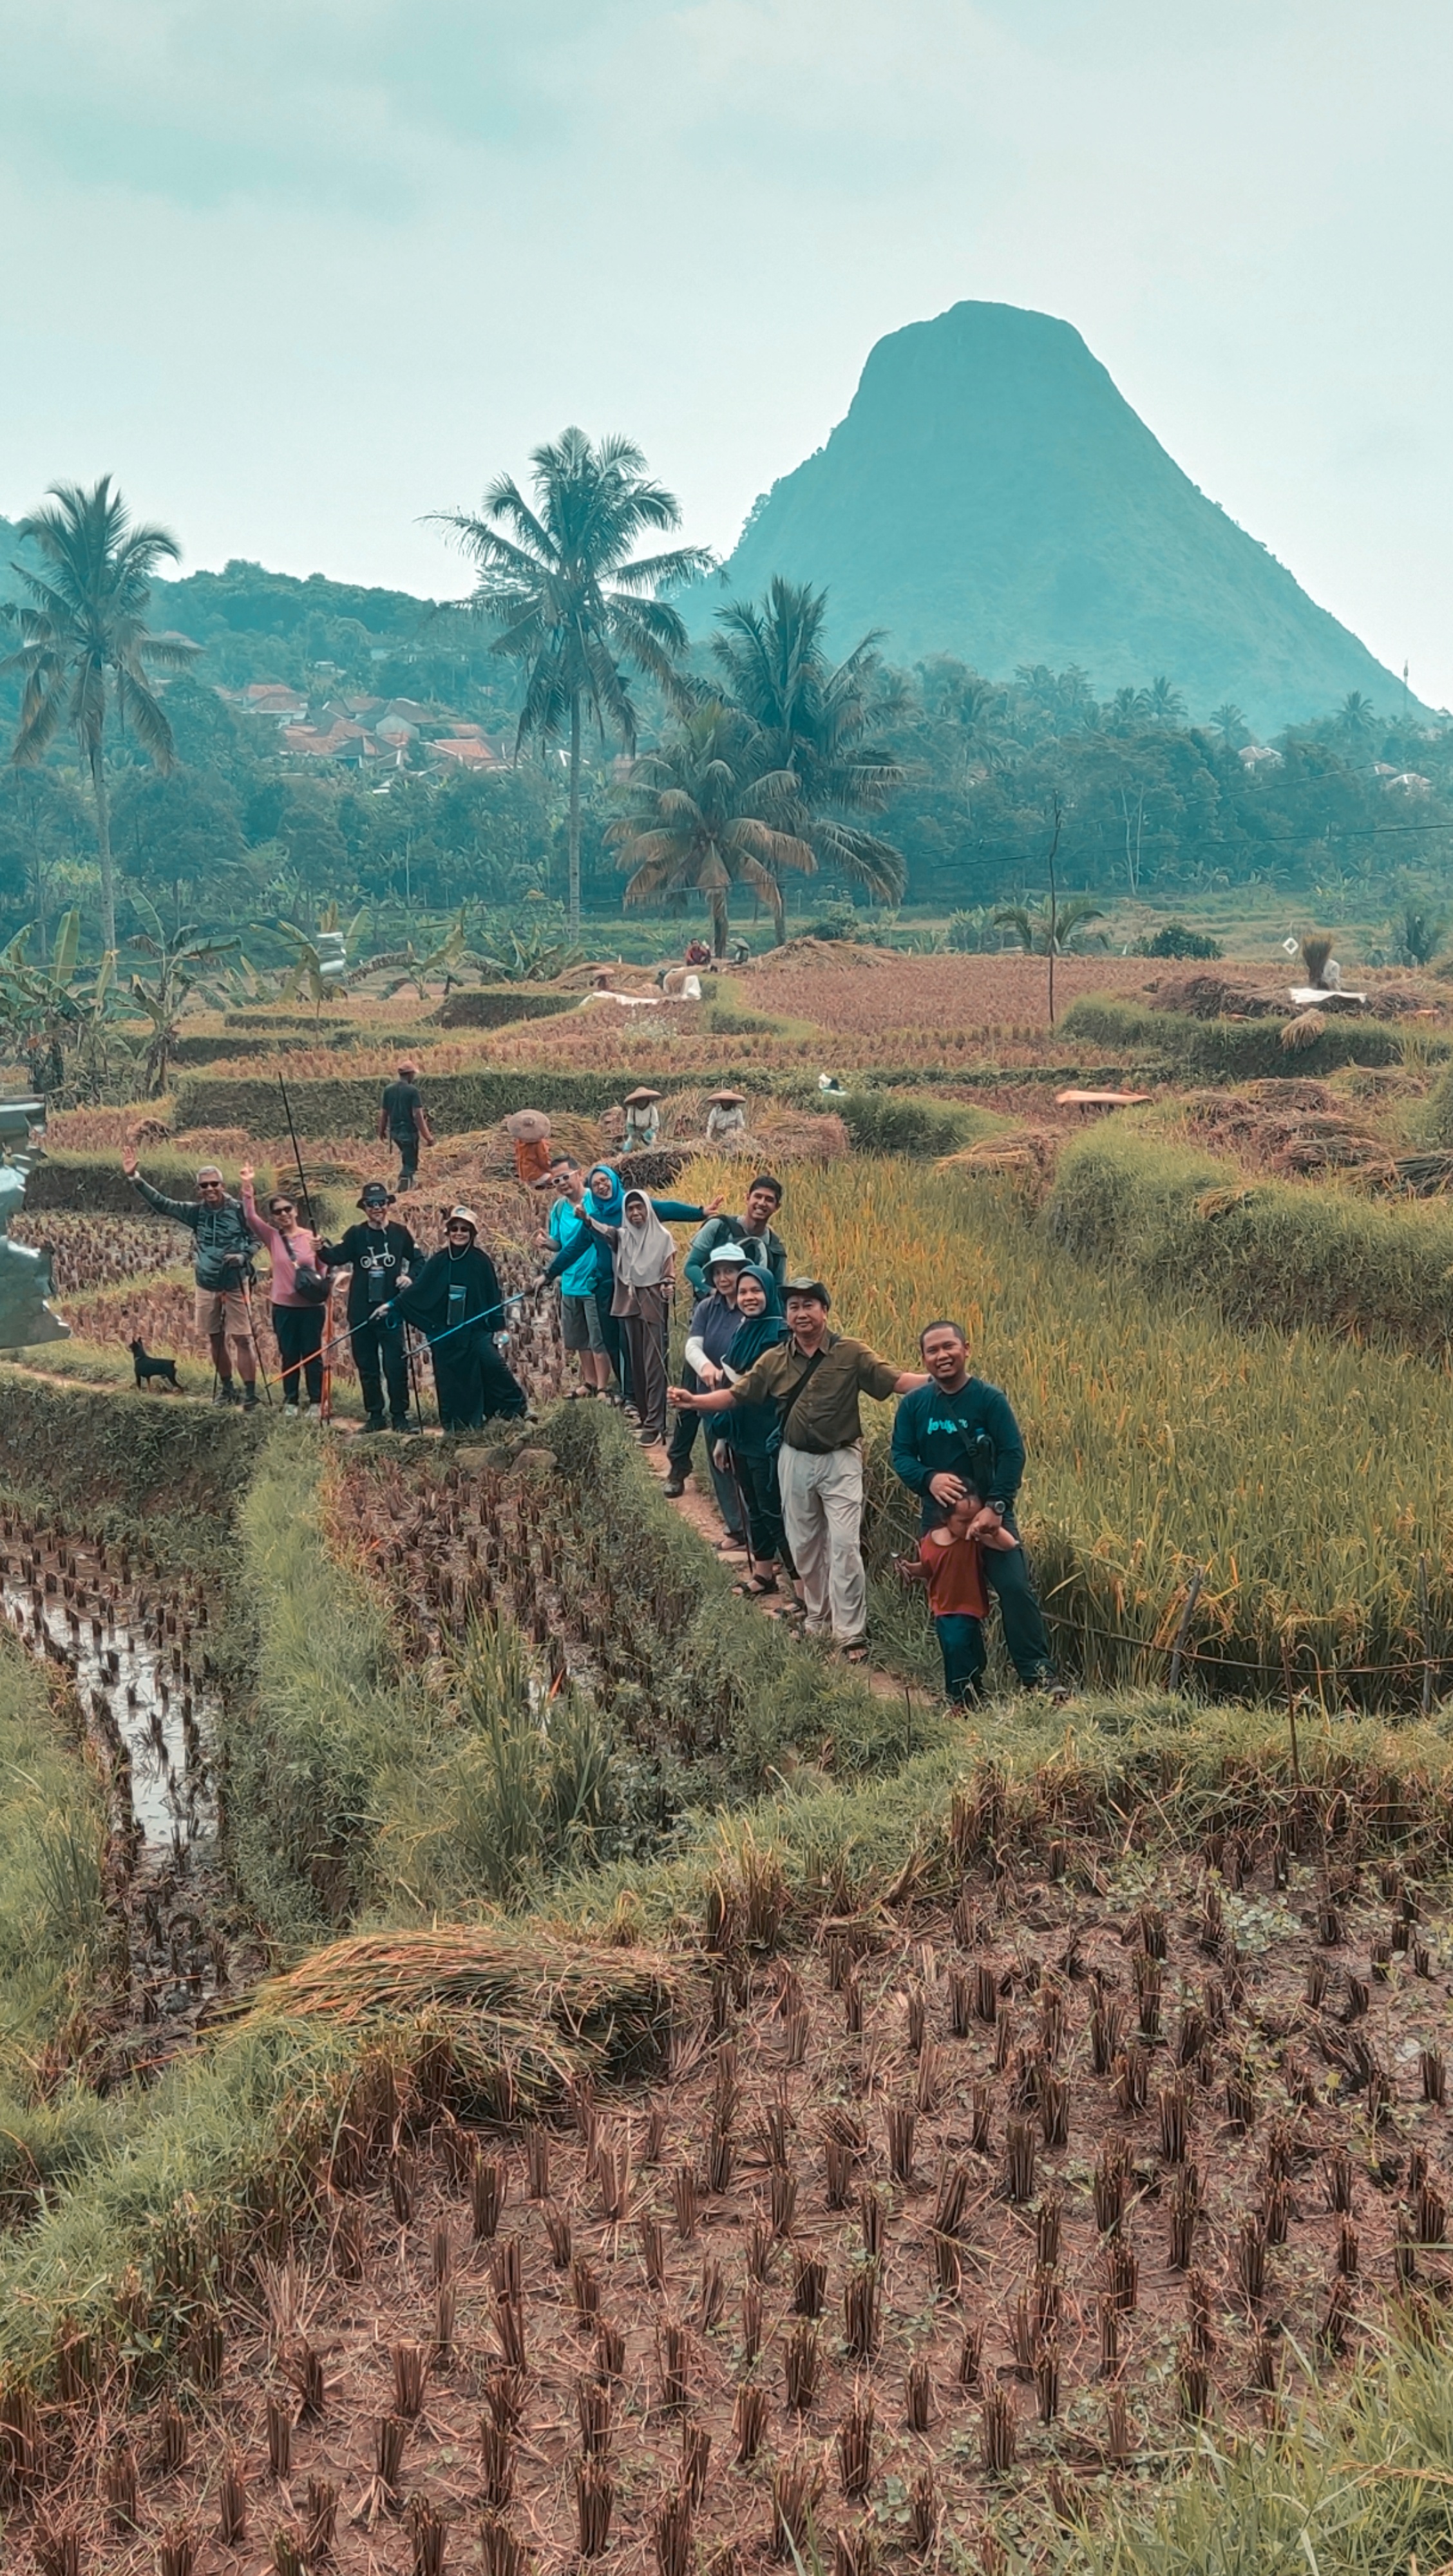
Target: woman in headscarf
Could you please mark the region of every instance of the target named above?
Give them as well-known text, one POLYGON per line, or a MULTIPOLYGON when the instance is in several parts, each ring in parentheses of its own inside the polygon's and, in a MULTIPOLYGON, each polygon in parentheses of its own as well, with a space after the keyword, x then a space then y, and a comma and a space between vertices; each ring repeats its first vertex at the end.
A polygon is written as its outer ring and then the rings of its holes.
MULTIPOLYGON (((624 1216, 624 1188, 614 1168, 600 1162, 588 1171, 579 1228, 562 1240, 558 1253, 542 1275, 541 1285, 551 1283, 590 1247, 596 1255, 595 1294, 603 1341, 624 1398, 633 1395, 629 1350, 614 1302, 615 1283, 614 1242, 624 1216)), ((693 1204, 660 1197, 653 1202, 657 1217, 673 1222, 702 1221, 719 1211, 725 1201, 719 1196, 705 1210, 693 1204)))
MULTIPOLYGON (((712 1447, 713 1467, 739 1489, 746 1515, 750 1564, 746 1579, 735 1589, 758 1597, 779 1592, 779 1566, 791 1571, 783 1528, 777 1468, 781 1426, 775 1402, 735 1407, 718 1419, 725 1428, 712 1447)), ((735 1301, 738 1325, 720 1367, 725 1382, 733 1382, 746 1374, 763 1352, 781 1342, 787 1331, 779 1292, 771 1273, 747 1264, 739 1272, 735 1301)))
POLYGON ((625 1190, 620 1225, 607 1227, 596 1217, 590 1222, 611 1241, 614 1259, 613 1313, 623 1332, 643 1445, 660 1445, 666 1438, 667 1341, 676 1251, 675 1243, 644 1190, 625 1190))
POLYGON ((426 1260, 411 1286, 396 1298, 397 1310, 423 1330, 429 1340, 441 1426, 448 1431, 476 1430, 491 1416, 522 1417, 528 1409, 525 1392, 496 1351, 494 1336, 504 1325, 503 1299, 494 1263, 478 1243, 478 1221, 471 1208, 453 1208, 445 1224, 445 1245, 426 1260))

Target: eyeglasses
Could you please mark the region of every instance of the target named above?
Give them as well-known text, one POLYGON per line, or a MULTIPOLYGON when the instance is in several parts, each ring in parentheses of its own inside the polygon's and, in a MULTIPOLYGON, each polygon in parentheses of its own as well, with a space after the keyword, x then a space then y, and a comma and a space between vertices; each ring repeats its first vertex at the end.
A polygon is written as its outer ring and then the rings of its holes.
POLYGON ((294 1213, 294 1203, 289 1200, 276 1200, 271 1203, 270 1211, 274 1216, 294 1213))

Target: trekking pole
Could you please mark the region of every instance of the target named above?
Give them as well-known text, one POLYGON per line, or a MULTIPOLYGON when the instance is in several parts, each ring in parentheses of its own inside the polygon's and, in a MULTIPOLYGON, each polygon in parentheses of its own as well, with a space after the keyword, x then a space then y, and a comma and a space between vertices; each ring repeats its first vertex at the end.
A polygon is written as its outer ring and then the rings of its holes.
POLYGON ((269 1407, 273 1404, 272 1392, 257 1338, 251 1281, 244 1275, 241 1282, 242 1293, 249 1324, 249 1334, 259 1374, 269 1407))
POLYGON ((330 1354, 333 1346, 329 1330, 331 1323, 331 1283, 324 1304, 324 1325, 325 1339, 320 1345, 318 1356, 321 1364, 319 1419, 322 1424, 330 1423, 332 1418, 332 1364, 330 1354))
POLYGON ((298 1175, 300 1195, 305 1215, 305 1220, 310 1232, 316 1232, 314 1213, 306 1180, 285 1080, 279 1075, 279 1085, 298 1175))

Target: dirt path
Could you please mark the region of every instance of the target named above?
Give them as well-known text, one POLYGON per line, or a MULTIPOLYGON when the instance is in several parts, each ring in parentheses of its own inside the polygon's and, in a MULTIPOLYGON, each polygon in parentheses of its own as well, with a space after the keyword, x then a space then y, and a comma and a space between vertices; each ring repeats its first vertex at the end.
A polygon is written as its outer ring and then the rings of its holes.
MULTIPOLYGON (((693 1477, 680 1497, 667 1497, 675 1511, 715 1553, 723 1530, 711 1496, 700 1489, 693 1477)), ((929 1709, 935 1704, 930 1694, 869 1663, 857 1668, 875 1695, 900 1701, 907 1697, 912 1705, 929 1709)), ((663 1490, 668 1471, 665 1449, 645 1451, 646 1462, 663 1490)), ((754 1604, 760 1614, 784 1623, 781 1599, 757 1600, 754 1604)), ((730 1554, 721 1559, 734 1571, 747 1572, 747 1558, 730 1554)))

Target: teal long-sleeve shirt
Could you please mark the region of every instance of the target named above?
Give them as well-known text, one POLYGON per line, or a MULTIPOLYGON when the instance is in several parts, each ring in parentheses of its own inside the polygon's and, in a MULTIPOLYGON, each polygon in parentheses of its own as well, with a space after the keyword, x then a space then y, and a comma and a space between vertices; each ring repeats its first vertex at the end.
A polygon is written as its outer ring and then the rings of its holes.
POLYGON ((921 1497, 927 1497, 931 1476, 943 1472, 957 1473, 985 1500, 1000 1508, 1014 1504, 1026 1462, 1023 1439, 1010 1404, 1001 1390, 971 1375, 960 1389, 948 1394, 932 1381, 902 1397, 895 1417, 891 1452, 892 1466, 902 1481, 921 1497))

